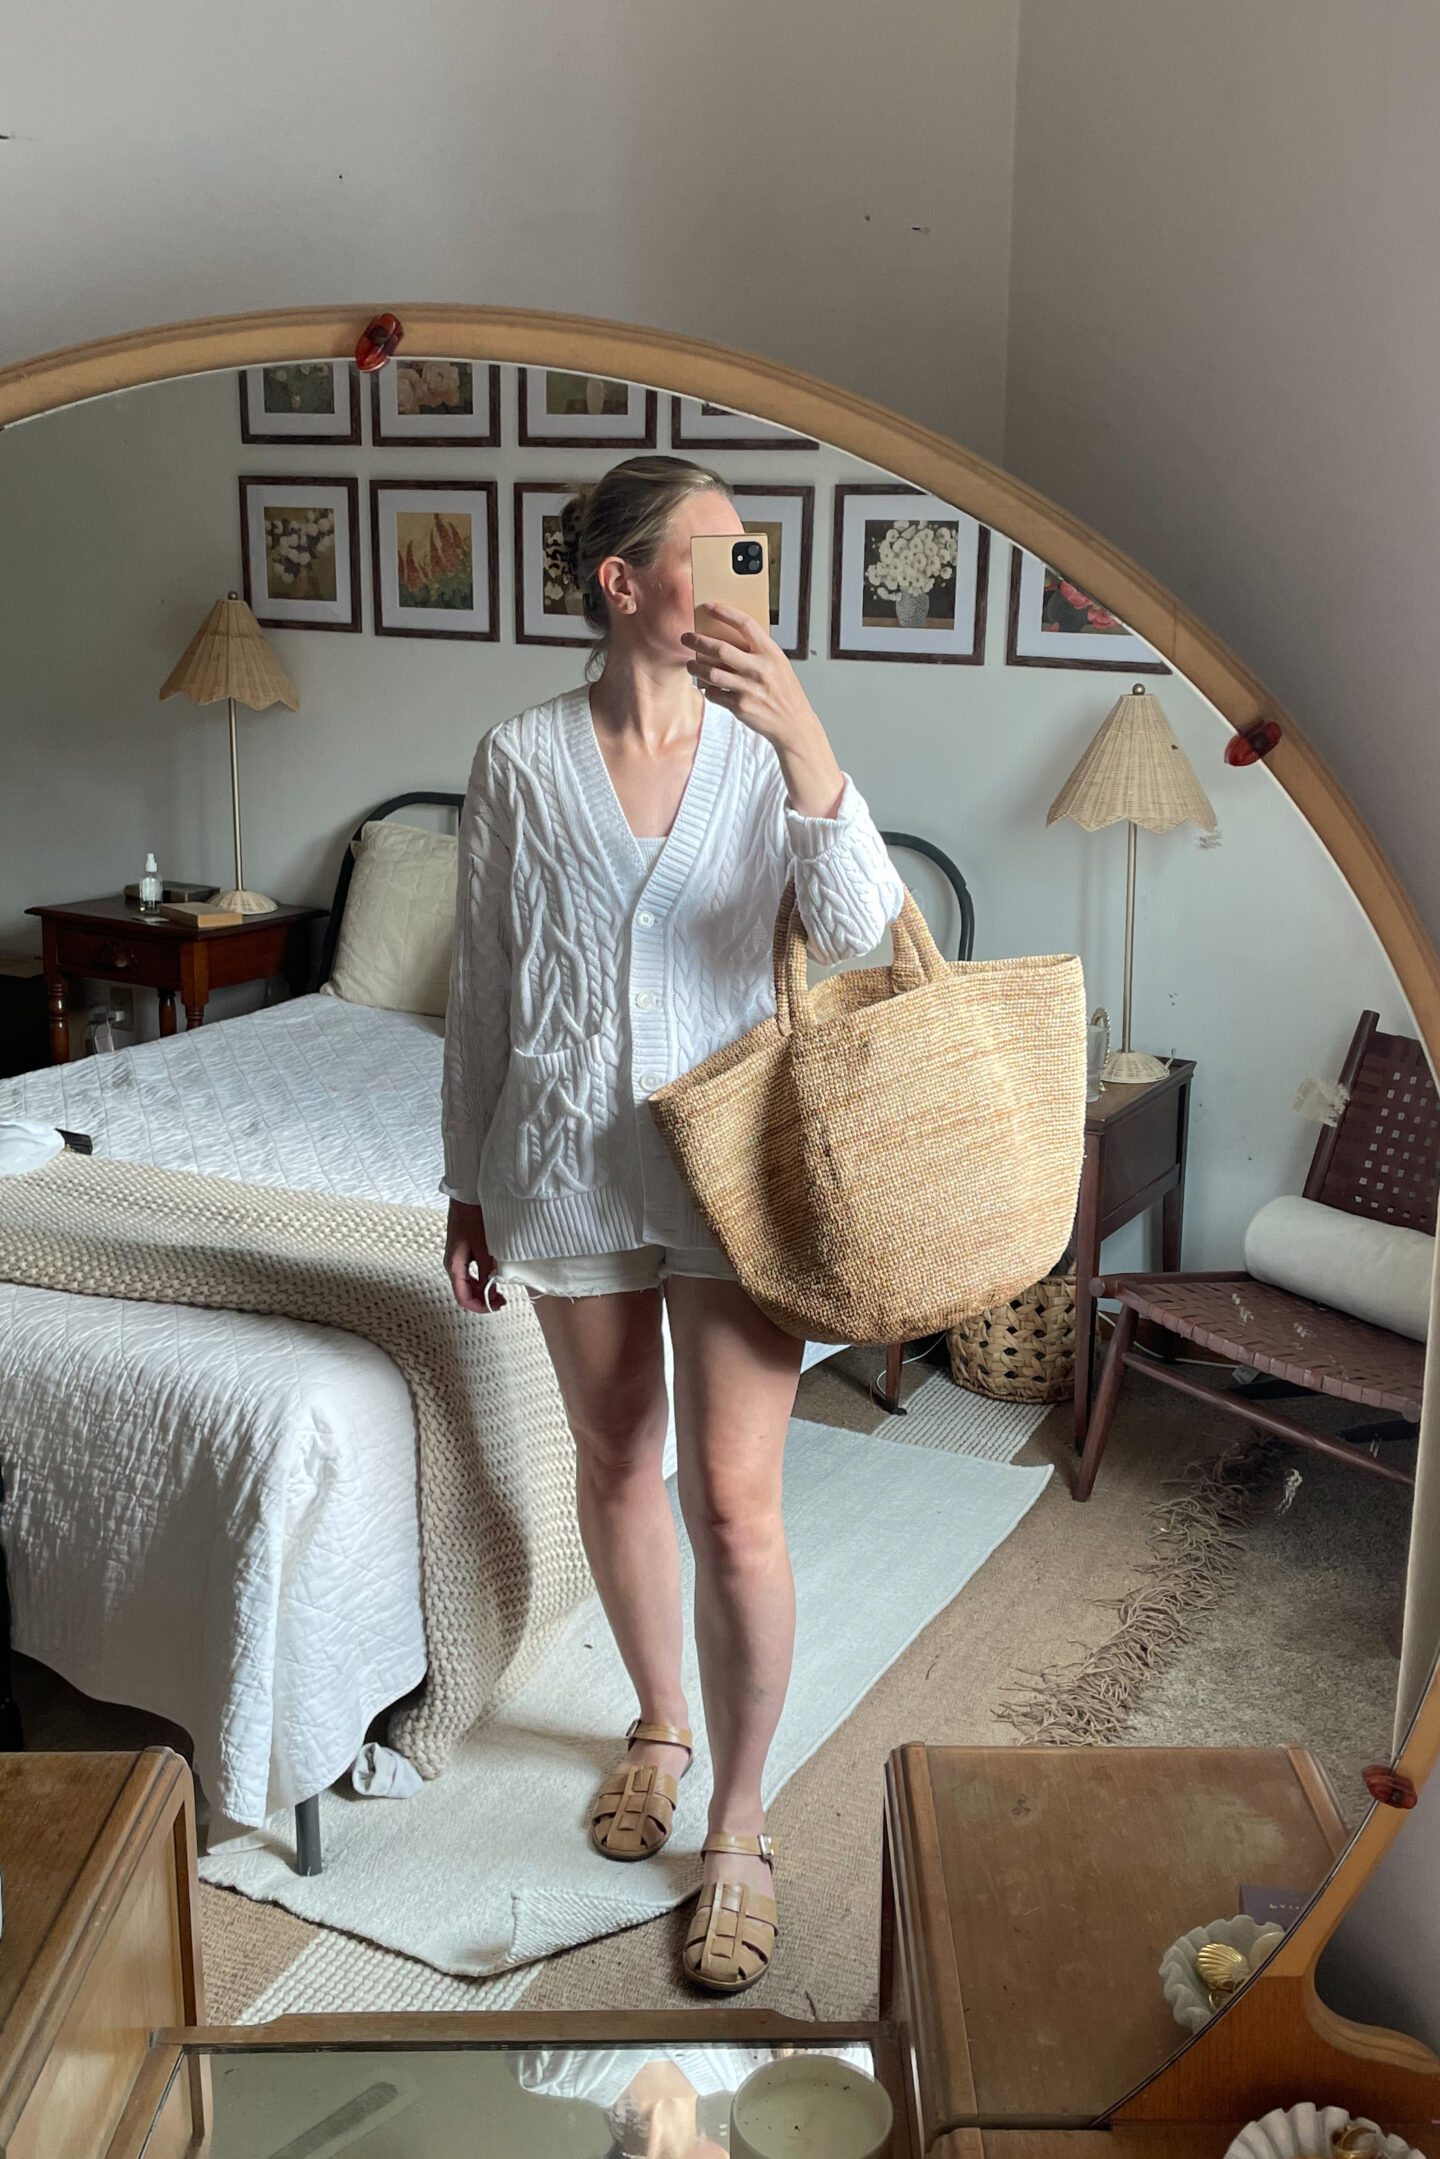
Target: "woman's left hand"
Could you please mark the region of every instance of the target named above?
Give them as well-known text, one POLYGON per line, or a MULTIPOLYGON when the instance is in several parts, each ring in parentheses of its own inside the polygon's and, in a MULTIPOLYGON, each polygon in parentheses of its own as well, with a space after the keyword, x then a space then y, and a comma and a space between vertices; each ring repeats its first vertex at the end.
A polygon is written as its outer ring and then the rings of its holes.
POLYGON ((707 612, 726 626, 726 639, 686 632, 682 639, 694 652, 694 676, 703 693, 771 742, 777 751, 809 749, 824 732, 786 654, 770 634, 744 612, 720 603, 707 603, 707 612))

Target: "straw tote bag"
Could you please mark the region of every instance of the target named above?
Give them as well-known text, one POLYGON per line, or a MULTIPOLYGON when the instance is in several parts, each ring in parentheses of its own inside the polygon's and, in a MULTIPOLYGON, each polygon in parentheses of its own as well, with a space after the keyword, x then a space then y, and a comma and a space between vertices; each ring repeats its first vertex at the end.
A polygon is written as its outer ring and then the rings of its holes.
POLYGON ((892 929, 892 965, 838 973, 809 990, 805 940, 792 878, 781 901, 773 944, 777 1013, 649 1098, 652 1115, 699 1207, 752 1300, 788 1333, 813 1340, 879 1343, 916 1338, 1003 1303, 1048 1273, 1070 1238, 1081 1166, 1086 1088, 1086 1011, 1080 962, 1074 955, 949 963, 940 954, 912 894, 892 929))

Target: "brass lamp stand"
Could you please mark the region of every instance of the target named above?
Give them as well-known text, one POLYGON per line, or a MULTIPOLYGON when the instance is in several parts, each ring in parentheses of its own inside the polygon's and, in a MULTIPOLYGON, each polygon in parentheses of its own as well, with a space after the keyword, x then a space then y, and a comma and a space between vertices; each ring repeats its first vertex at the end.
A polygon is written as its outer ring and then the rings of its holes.
POLYGON ((233 591, 213 607, 160 692, 161 700, 182 693, 201 705, 225 699, 228 709, 235 868, 234 889, 215 895, 214 907, 252 915, 274 910, 276 901, 246 888, 244 879, 236 717, 236 702, 257 710, 279 704, 296 711, 299 697, 275 659, 249 607, 233 591))
POLYGON ((1132 997, 1138 825, 1161 834, 1188 820, 1207 832, 1215 830, 1216 816, 1170 726, 1158 699, 1139 683, 1119 698, 1049 810, 1047 826, 1067 816, 1089 832, 1122 820, 1128 824, 1122 1040, 1106 1059, 1102 1077, 1106 1083, 1137 1084, 1164 1077, 1170 1068, 1163 1060, 1131 1048, 1132 997))

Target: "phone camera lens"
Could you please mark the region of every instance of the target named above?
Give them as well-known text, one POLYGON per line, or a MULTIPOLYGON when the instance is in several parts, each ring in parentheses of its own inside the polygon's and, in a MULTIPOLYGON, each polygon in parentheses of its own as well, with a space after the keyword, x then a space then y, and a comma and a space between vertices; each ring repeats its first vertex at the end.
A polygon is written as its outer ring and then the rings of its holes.
POLYGON ((761 569, 763 552, 758 542, 752 540, 735 543, 732 553, 732 566, 736 574, 757 574, 761 569))

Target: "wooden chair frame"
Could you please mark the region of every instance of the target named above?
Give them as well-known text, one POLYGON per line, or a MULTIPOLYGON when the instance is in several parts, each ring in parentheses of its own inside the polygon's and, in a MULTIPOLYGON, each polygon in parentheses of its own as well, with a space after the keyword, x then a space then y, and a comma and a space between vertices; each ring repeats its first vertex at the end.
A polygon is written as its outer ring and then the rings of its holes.
MULTIPOLYGON (((1408 1487, 1414 1478, 1367 1452, 1260 1405, 1254 1396, 1208 1385, 1133 1348, 1141 1317, 1168 1330, 1167 1361, 1180 1337, 1274 1378, 1270 1393, 1324 1393, 1390 1413, 1404 1425, 1419 1425, 1424 1366, 1424 1346, 1261 1282, 1243 1270, 1124 1274, 1099 1278, 1092 1295, 1120 1300, 1121 1307, 1104 1363, 1073 1494, 1078 1502, 1090 1498, 1127 1369, 1144 1369, 1160 1384, 1294 1444, 1408 1487)), ((1378 1014, 1367 1010, 1361 1017, 1340 1074, 1343 1106, 1336 1124, 1322 1128, 1302 1196, 1341 1211, 1435 1234, 1440 1163, 1440 1102, 1419 1041, 1379 1033, 1378 1014)))

